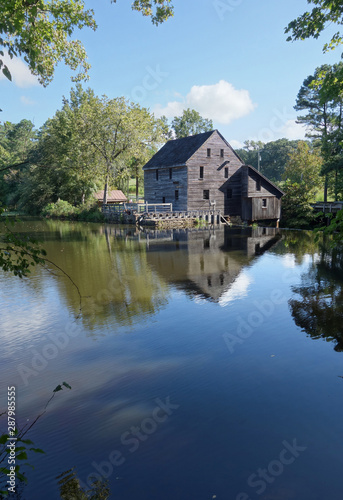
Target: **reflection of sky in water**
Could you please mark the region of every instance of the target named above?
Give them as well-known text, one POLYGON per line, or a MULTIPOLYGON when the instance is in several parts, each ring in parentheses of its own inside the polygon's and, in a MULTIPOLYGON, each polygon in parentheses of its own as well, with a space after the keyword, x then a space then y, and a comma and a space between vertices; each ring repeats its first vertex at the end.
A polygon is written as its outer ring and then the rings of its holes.
MULTIPOLYGON (((72 293, 53 276, 38 272, 26 282, 1 277, 1 334, 0 375, 5 384, 16 385, 18 394, 18 422, 31 421, 44 407, 56 385, 66 380, 73 388, 56 394, 46 413, 28 436, 48 454, 32 457, 36 470, 30 471, 26 500, 48 497, 52 500, 59 498, 55 477, 64 470, 75 466, 83 482, 94 469, 94 465, 108 461, 111 452, 118 450, 126 461, 109 476, 112 497, 121 500, 179 500, 222 498, 235 499, 240 492, 246 492, 253 500, 257 492, 246 483, 249 475, 277 459, 283 447, 282 442, 295 440, 308 449, 269 486, 265 498, 311 500, 315 498, 337 500, 341 498, 340 472, 343 449, 339 435, 343 404, 342 359, 329 342, 312 342, 295 324, 289 309, 288 300, 293 297, 292 286, 299 283, 312 261, 311 257, 298 260, 291 254, 273 252, 247 259, 245 250, 228 260, 228 276, 233 266, 235 279, 227 285, 213 278, 225 271, 226 257, 234 255, 217 248, 205 249, 201 239, 182 251, 191 259, 194 254, 198 259, 168 277, 164 264, 177 261, 180 250, 168 249, 171 255, 166 256, 160 247, 147 257, 139 246, 132 252, 137 273, 140 265, 147 277, 145 290, 136 287, 141 305, 128 304, 134 319, 130 325, 111 302, 93 314, 91 328, 83 318, 76 319, 72 293), (164 401, 168 398, 179 407, 145 439, 133 454, 121 437, 152 417, 158 399, 164 401), (42 369, 29 376, 25 385, 18 370, 19 363, 32 368, 34 355, 43 353, 53 340, 66 342, 42 369), (230 353, 225 342, 225 333, 237 336, 242 319, 251 328, 230 353), (274 306, 271 314, 263 312, 260 306, 270 301, 276 289, 284 299, 274 306), (204 296, 212 291, 208 285, 209 271, 217 288, 218 302, 204 296), (205 258, 211 253, 204 265, 204 281, 199 256, 203 250, 205 258), (260 313, 261 321, 251 322, 251 312, 260 313), (148 285, 157 294, 153 301, 149 301, 148 285), (147 262, 154 264, 153 273, 147 262)), ((125 300, 135 301, 129 255, 122 253, 117 260, 107 260, 107 247, 99 234, 94 241, 97 256, 102 254, 104 269, 94 266, 88 276, 93 294, 103 289, 111 262, 125 262, 121 278, 130 293, 125 300)), ((92 252, 90 236, 85 247, 78 241, 74 247, 71 234, 70 244, 84 265, 89 263, 86 252, 92 252)), ((64 252, 68 252, 68 242, 63 242, 64 252)), ((111 251, 124 252, 119 246, 111 251)))
POLYGON ((247 296, 249 290, 249 286, 253 280, 251 278, 246 272, 242 272, 235 280, 227 291, 223 293, 219 300, 219 303, 221 306, 225 306, 234 301, 238 299, 241 299, 247 296))

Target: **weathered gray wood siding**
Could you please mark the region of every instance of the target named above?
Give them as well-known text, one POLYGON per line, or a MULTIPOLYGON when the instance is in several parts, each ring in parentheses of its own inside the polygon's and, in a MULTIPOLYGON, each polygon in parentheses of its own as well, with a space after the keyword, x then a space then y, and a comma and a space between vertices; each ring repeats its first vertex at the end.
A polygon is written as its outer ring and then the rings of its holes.
POLYGON ((244 197, 242 203, 242 216, 243 220, 254 220, 279 219, 281 214, 281 193, 268 182, 251 169, 244 167, 246 169, 245 180, 243 190, 244 197))
POLYGON ((144 196, 146 203, 169 203, 173 203, 173 210, 187 210, 187 167, 172 167, 172 178, 170 179, 170 168, 158 168, 158 181, 156 178, 156 169, 144 171, 144 185, 145 191, 144 196), (175 191, 178 191, 179 200, 175 200, 175 191))
POLYGON ((188 210, 197 209, 208 209, 210 201, 216 203, 216 209, 220 209, 225 215, 229 209, 236 214, 240 213, 241 201, 241 194, 240 175, 236 171, 241 168, 242 163, 227 144, 223 140, 216 131, 197 151, 187 162, 188 168, 188 210), (209 200, 202 199, 204 190, 209 190, 209 200), (232 189, 232 198, 227 200, 227 189, 232 189), (200 179, 200 167, 203 166, 203 179, 200 179), (225 168, 228 168, 228 172, 229 178, 225 178, 225 168), (211 155, 207 157, 207 149, 211 149, 211 155), (221 158, 221 150, 224 150, 224 156, 221 158))
POLYGON ((281 205, 280 200, 273 196, 265 197, 258 198, 256 197, 252 198, 252 216, 251 220, 277 219, 281 218, 280 217, 281 211, 281 205), (266 206, 263 206, 263 200, 266 200, 266 206))

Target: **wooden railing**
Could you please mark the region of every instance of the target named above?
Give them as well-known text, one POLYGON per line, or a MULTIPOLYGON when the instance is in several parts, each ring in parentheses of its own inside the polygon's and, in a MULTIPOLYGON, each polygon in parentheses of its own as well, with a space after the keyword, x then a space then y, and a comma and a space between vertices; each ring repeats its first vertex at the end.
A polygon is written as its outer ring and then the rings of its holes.
POLYGON ((173 211, 173 207, 172 203, 151 204, 147 203, 123 203, 125 204, 115 205, 108 204, 103 206, 102 209, 103 213, 122 213, 126 212, 142 214, 143 213, 150 213, 171 212, 173 211))
POLYGON ((312 204, 311 205, 313 209, 317 212, 331 213, 335 213, 342 209, 343 207, 343 201, 338 201, 334 202, 329 202, 323 203, 325 202, 319 202, 312 204))

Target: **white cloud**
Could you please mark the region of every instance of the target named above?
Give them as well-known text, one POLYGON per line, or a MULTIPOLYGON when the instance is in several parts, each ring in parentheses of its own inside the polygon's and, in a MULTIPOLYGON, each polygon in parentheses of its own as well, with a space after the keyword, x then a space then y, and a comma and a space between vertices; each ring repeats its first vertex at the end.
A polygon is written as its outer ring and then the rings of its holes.
POLYGON ((187 96, 180 101, 174 101, 170 102, 164 107, 157 105, 154 110, 157 116, 165 115, 169 118, 181 115, 183 110, 189 108, 194 109, 199 112, 202 117, 210 119, 221 124, 229 124, 234 120, 247 115, 253 111, 256 106, 251 99, 248 91, 243 89, 239 90, 235 89, 232 84, 224 80, 220 80, 217 84, 211 85, 193 86, 187 96))
POLYGON ((182 102, 174 101, 167 103, 167 106, 163 107, 159 104, 156 105, 154 109, 154 114, 158 117, 164 115, 168 118, 172 118, 175 116, 180 116, 185 108, 187 107, 182 102))
POLYGON ((296 121, 294 120, 287 120, 287 121, 281 130, 281 136, 291 140, 305 139, 306 127, 300 124, 296 123, 296 121))
MULTIPOLYGON (((8 55, 8 53, 5 53, 4 57, 0 57, 8 68, 11 74, 12 78, 12 82, 18 87, 23 88, 40 85, 37 79, 38 78, 32 75, 27 66, 21 59, 14 57, 12 60, 8 55)), ((7 80, 7 79, 0 70, 0 80, 7 80)))
POLYGON ((237 140, 233 139, 229 141, 229 142, 233 149, 239 149, 243 148, 244 145, 245 144, 237 140))
POLYGON ((31 106, 36 104, 36 101, 33 100, 25 96, 21 96, 20 99, 21 103, 25 105, 26 106, 31 106))

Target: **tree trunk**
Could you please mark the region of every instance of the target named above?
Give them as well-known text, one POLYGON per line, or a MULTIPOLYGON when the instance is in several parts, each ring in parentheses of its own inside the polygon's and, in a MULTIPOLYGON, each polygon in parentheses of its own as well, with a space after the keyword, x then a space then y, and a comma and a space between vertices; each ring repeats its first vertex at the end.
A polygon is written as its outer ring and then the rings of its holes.
POLYGON ((105 180, 104 194, 103 199, 103 205, 106 205, 107 204, 108 190, 108 175, 107 173, 105 180))
POLYGON ((328 183, 328 176, 326 173, 325 177, 324 190, 324 203, 327 203, 327 199, 328 183))
POLYGON ((138 166, 136 166, 136 200, 138 203, 139 191, 139 179, 138 166))

